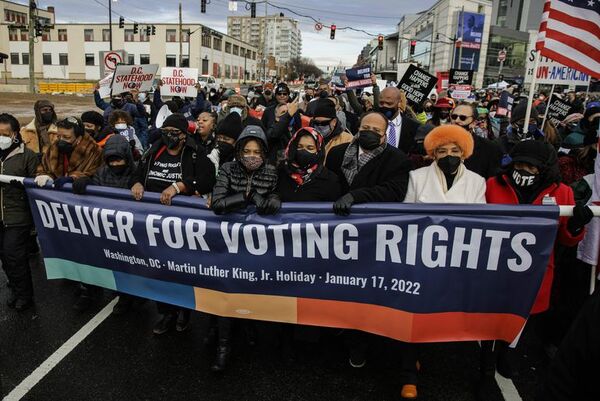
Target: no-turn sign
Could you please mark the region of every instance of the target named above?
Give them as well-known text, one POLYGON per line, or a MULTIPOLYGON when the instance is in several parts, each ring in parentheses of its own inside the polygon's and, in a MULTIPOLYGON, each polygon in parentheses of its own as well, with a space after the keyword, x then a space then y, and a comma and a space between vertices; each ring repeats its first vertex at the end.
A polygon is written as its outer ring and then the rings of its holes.
POLYGON ((124 60, 126 60, 127 55, 124 50, 115 50, 111 51, 100 51, 100 68, 101 76, 105 76, 115 71, 118 64, 123 64, 124 60))
POLYGON ((506 50, 500 50, 498 53, 498 62, 504 62, 506 59, 506 50))

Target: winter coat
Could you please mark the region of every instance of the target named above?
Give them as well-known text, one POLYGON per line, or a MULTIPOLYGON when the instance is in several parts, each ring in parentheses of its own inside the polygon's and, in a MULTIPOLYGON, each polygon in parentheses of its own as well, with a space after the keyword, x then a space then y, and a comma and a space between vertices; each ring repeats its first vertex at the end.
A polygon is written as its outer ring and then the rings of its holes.
POLYGON ((136 165, 132 155, 131 146, 125 138, 119 135, 113 135, 107 140, 103 150, 103 159, 105 163, 96 172, 92 178, 91 184, 116 188, 124 188, 129 189, 132 174, 136 171, 136 165), (107 163, 108 159, 115 156, 119 158, 127 161, 128 168, 122 174, 118 175, 112 172, 107 163))
POLYGON ((485 197, 486 187, 485 180, 477 174, 470 171, 462 166, 462 172, 458 173, 451 186, 445 194, 443 191, 440 179, 444 175, 434 162, 430 165, 410 172, 409 179, 408 190, 404 202, 419 203, 486 203, 485 197))
POLYGON ((291 177, 288 171, 282 164, 278 169, 277 192, 282 202, 333 202, 343 195, 340 181, 338 176, 326 168, 324 168, 307 182, 299 186, 291 177))
POLYGON ((333 132, 325 139, 325 156, 327 156, 332 149, 340 145, 346 144, 350 143, 353 139, 353 135, 348 131, 343 129, 339 123, 338 123, 335 128, 333 132))
MULTIPOLYGON (((103 116, 106 126, 109 120, 110 116, 115 109, 111 104, 103 100, 100 96, 99 91, 94 91, 94 98, 96 106, 104 111, 103 116)), ((130 114, 133 119, 137 118, 141 116, 145 116, 145 109, 141 103, 125 103, 119 110, 125 111, 130 114)))
MULTIPOLYGON (((34 224, 33 222, 25 189, 8 184, 0 187, 0 219, 5 226, 22 226, 34 224)), ((22 143, 9 153, 3 162, 0 162, 0 174, 10 175, 24 177, 34 177, 39 163, 39 157, 22 143)))
MULTIPOLYGON (((48 148, 48 145, 41 149, 39 145, 40 143, 39 136, 34 119, 30 123, 25 126, 21 128, 20 133, 23 143, 36 154, 41 154, 45 153, 48 148)), ((56 141, 57 133, 57 128, 55 124, 50 124, 47 130, 50 142, 53 143, 56 141)))
POLYGON ((44 154, 42 158, 42 162, 38 167, 36 175, 48 175, 55 179, 62 176, 68 176, 75 179, 85 176, 91 177, 102 164, 102 152, 100 148, 89 134, 84 133, 78 145, 77 144, 69 156, 61 154, 58 149, 57 142, 50 146, 44 154))
POLYGON ((474 143, 474 148, 473 153, 464 163, 467 169, 478 174, 484 178, 487 179, 496 175, 500 171, 502 156, 502 149, 495 143, 485 138, 473 135, 474 143))
MULTIPOLYGON (((182 194, 189 195, 199 194, 203 195, 211 192, 215 183, 215 165, 209 160, 203 147, 197 145, 195 140, 187 140, 180 153, 181 163, 182 181, 186 187, 182 194)), ((130 186, 140 182, 145 188, 148 173, 155 159, 163 152, 167 151, 166 145, 161 137, 153 143, 151 147, 144 155, 137 167, 130 182, 130 186)))
POLYGON ((301 116, 298 111, 293 118, 287 113, 280 117, 278 122, 273 121, 273 123, 271 127, 267 129, 266 133, 268 141, 269 151, 269 160, 275 164, 278 164, 278 156, 281 157, 292 135, 301 128, 301 116))
MULTIPOLYGON (((494 177, 487 180, 486 198, 488 203, 493 204, 519 204, 518 195, 510 184, 506 175, 504 175, 499 178, 494 177)), ((531 312, 532 314, 544 312, 549 308, 550 296, 554 273, 554 253, 552 253, 549 260, 541 286, 531 312)), ((555 198, 556 205, 575 205, 573 193, 571 188, 561 183, 560 184, 552 183, 541 192, 532 203, 534 205, 542 205, 543 196, 549 196, 555 198)), ((567 230, 567 225, 568 217, 560 217, 557 238, 558 243, 570 247, 575 246, 584 236, 585 231, 583 229, 578 235, 574 236, 567 230)))
POLYGON ((354 178, 352 184, 348 183, 342 169, 344 155, 349 144, 343 144, 332 149, 327 156, 326 166, 339 177, 342 184, 342 194, 350 192, 353 196, 355 203, 378 202, 402 202, 406 195, 409 178, 410 163, 406 155, 401 150, 388 145, 381 154, 377 156, 362 167, 354 178))

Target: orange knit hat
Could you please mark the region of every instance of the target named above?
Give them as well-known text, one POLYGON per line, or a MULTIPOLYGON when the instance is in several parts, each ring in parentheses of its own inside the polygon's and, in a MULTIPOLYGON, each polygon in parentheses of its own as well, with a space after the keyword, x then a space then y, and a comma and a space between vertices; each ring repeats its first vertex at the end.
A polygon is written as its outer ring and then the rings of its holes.
POLYGON ((428 155, 433 156, 435 149, 446 144, 453 143, 457 145, 463 152, 463 157, 466 159, 472 155, 474 147, 474 141, 472 135, 463 128, 457 125, 442 125, 431 130, 426 136, 424 140, 424 147, 428 155))

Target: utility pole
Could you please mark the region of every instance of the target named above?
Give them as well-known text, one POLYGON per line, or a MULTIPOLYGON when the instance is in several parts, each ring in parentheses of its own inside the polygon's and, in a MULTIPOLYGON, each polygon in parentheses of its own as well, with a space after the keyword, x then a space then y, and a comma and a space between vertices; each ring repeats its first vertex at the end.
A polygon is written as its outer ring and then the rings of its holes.
POLYGON ((29 50, 29 93, 35 93, 35 63, 34 50, 35 30, 35 17, 34 13, 36 9, 36 5, 34 0, 30 0, 29 5, 29 24, 28 28, 29 50))
POLYGON ((267 34, 268 20, 267 9, 268 4, 265 0, 264 6, 265 5, 264 31, 263 38, 264 38, 263 49, 263 82, 267 82, 267 53, 266 49, 267 47, 267 34))
POLYGON ((461 33, 460 31, 461 37, 461 41, 459 51, 458 69, 462 69, 462 52, 464 41, 464 33, 465 29, 464 24, 464 6, 462 6, 461 17, 462 21, 461 22, 461 33))
POLYGON ((183 55, 183 42, 182 44, 183 39, 182 22, 182 5, 180 1, 179 3, 179 67, 182 67, 183 55))
POLYGON ((112 31, 112 1, 114 0, 108 0, 109 6, 108 4, 109 16, 109 50, 111 51, 113 50, 112 31))

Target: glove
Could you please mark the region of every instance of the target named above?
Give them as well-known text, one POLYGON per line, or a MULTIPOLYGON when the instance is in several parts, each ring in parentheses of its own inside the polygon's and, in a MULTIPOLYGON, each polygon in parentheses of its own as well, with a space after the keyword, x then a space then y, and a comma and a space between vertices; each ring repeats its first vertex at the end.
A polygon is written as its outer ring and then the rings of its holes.
POLYGON ((585 225, 589 223, 594 216, 593 213, 589 207, 579 204, 573 207, 573 216, 568 219, 567 225, 567 229, 572 236, 578 235, 581 230, 585 225))
POLYGON ((59 189, 63 187, 66 183, 71 183, 74 181, 73 177, 67 176, 61 176, 54 180, 54 188, 59 189))
POLYGON ((42 175, 35 177, 34 181, 37 186, 40 187, 44 187, 48 184, 52 185, 54 181, 53 180, 51 176, 47 175, 42 175))
POLYGON ((281 207, 281 200, 277 197, 273 196, 265 199, 258 207, 257 205, 257 211, 259 215, 272 215, 277 214, 281 207))
POLYGON ((78 178, 73 182, 72 189, 73 193, 76 194, 82 195, 86 193, 86 188, 89 184, 91 182, 91 178, 86 176, 78 178))
POLYGON ((265 202, 265 198, 259 194, 254 190, 251 190, 248 195, 246 199, 248 203, 254 204, 257 208, 265 202))
POLYGON ((14 179, 9 182, 9 185, 11 185, 11 186, 19 189, 23 189, 24 187, 23 183, 22 182, 15 179, 14 179))
POLYGON ((350 214, 351 206, 353 205, 354 201, 353 195, 351 193, 347 193, 337 200, 333 205, 333 210, 336 215, 344 216, 348 216, 350 214))

